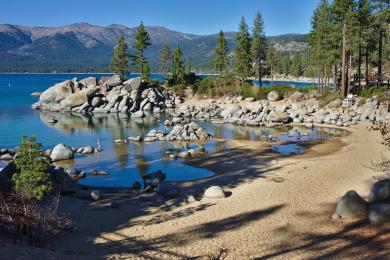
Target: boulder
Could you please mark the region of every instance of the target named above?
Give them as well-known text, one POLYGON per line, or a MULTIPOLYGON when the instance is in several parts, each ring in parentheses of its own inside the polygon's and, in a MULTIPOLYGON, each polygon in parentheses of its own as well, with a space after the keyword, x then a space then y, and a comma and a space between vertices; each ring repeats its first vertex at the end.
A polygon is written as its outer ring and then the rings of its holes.
POLYGON ((288 113, 280 111, 271 111, 271 114, 270 112, 268 120, 272 122, 281 123, 287 123, 289 121, 289 117, 288 113))
POLYGON ((120 75, 114 75, 108 79, 105 83, 106 86, 110 88, 118 86, 122 84, 122 81, 120 75))
POLYGON ((272 91, 268 93, 267 98, 269 102, 275 102, 280 100, 281 98, 280 94, 278 94, 280 93, 276 91, 272 91))
POLYGON ((129 92, 133 91, 134 90, 138 90, 140 87, 142 83, 142 81, 141 77, 135 77, 137 78, 132 78, 128 80, 123 83, 125 89, 129 92))
POLYGON ((99 190, 92 190, 90 196, 91 194, 92 199, 95 201, 99 200, 100 198, 101 200, 102 195, 99 190))
POLYGON ((368 198, 369 203, 376 203, 385 201, 389 199, 390 197, 390 179, 385 179, 377 182, 372 185, 368 198))
POLYGON ((144 117, 144 112, 141 110, 138 111, 131 114, 131 117, 136 118, 140 118, 144 117))
POLYGON ((384 203, 380 203, 376 204, 370 205, 368 212, 368 218, 372 224, 376 224, 388 221, 390 220, 390 204, 384 203))
POLYGON ((51 152, 50 157, 52 161, 56 161, 73 159, 74 155, 74 153, 72 149, 68 146, 65 145, 61 143, 61 144, 56 145, 51 152))
POLYGON ((0 160, 7 161, 12 161, 14 158, 11 154, 7 153, 5 154, 4 154, 0 156, 0 160))
POLYGON ((87 77, 87 78, 80 80, 79 83, 81 83, 83 86, 88 87, 96 87, 98 82, 97 81, 95 77, 87 77))
POLYGON ((58 103, 65 99, 66 97, 74 92, 74 84, 71 80, 66 80, 66 81, 56 84, 45 91, 41 94, 39 99, 39 103, 44 104, 51 104, 58 103))
POLYGON ((289 100, 292 102, 298 102, 304 100, 305 96, 304 93, 297 91, 295 92, 290 96, 289 95, 289 100))
POLYGON ((141 189, 141 183, 139 181, 135 181, 132 185, 132 189, 137 190, 141 189))
POLYGON ((90 146, 86 146, 86 148, 85 146, 82 152, 84 154, 89 154, 94 153, 94 148, 90 146))
POLYGON ((229 104, 231 105, 227 105, 221 113, 221 116, 224 117, 230 117, 234 115, 237 111, 241 109, 242 108, 238 105, 234 104, 229 104))
POLYGON ((226 197, 225 193, 221 187, 219 186, 211 186, 204 192, 204 196, 207 198, 224 198, 226 197))
POLYGON ((98 89, 92 88, 87 88, 89 89, 84 89, 80 91, 73 93, 69 95, 63 100, 60 102, 61 108, 73 108, 84 104, 88 102, 89 97, 93 96, 97 90, 98 89))
POLYGON ((356 191, 352 190, 346 193, 340 200, 337 204, 336 210, 334 216, 334 218, 340 217, 343 218, 347 218, 362 217, 366 216, 367 212, 367 205, 366 201, 359 196, 356 191))

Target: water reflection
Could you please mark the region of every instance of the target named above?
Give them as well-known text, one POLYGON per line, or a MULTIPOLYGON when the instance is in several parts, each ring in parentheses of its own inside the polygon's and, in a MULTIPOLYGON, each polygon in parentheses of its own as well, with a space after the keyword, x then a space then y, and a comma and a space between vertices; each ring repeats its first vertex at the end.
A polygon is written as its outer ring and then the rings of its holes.
POLYGON ((82 145, 96 145, 96 140, 100 137, 103 149, 101 153, 88 156, 77 156, 73 163, 79 169, 87 171, 94 169, 109 171, 110 175, 105 177, 91 175, 81 181, 82 184, 94 186, 119 187, 130 187, 134 181, 140 181, 144 175, 153 171, 161 170, 167 174, 167 181, 186 181, 210 177, 214 174, 207 170, 193 167, 185 164, 180 160, 172 161, 165 155, 165 151, 171 151, 178 153, 187 149, 204 145, 209 153, 222 152, 229 150, 229 144, 221 139, 257 140, 265 140, 271 135, 276 141, 287 142, 273 147, 274 151, 286 155, 303 153, 304 149, 297 149, 296 141, 306 142, 319 139, 326 139, 332 136, 346 134, 339 130, 329 129, 308 129, 297 127, 272 128, 243 126, 230 124, 212 124, 206 121, 197 122, 219 141, 212 140, 198 143, 178 142, 129 143, 119 144, 114 143, 114 139, 126 139, 130 136, 146 136, 149 131, 153 129, 169 132, 171 127, 164 127, 165 115, 157 116, 151 115, 141 119, 115 114, 98 114, 94 116, 89 115, 41 112, 40 117, 42 121, 47 127, 55 129, 63 135, 71 136, 72 141, 69 145, 77 146, 82 145), (46 123, 51 117, 59 121, 54 125, 46 123))

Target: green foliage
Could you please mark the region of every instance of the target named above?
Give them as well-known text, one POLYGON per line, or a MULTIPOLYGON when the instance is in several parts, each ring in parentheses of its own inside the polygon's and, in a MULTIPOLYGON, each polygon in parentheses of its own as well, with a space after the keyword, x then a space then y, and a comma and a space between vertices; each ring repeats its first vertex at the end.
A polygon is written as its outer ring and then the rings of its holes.
POLYGON ((172 78, 172 79, 175 84, 181 84, 185 82, 184 75, 185 75, 185 71, 184 64, 185 64, 184 60, 183 53, 180 46, 178 46, 174 49, 173 58, 172 78))
POLYGON ((118 38, 117 43, 117 45, 114 51, 111 62, 110 69, 113 73, 118 74, 124 79, 127 76, 128 72, 128 48, 127 44, 123 35, 122 35, 118 38))
POLYGON ((166 78, 169 73, 171 68, 170 69, 171 57, 171 52, 168 44, 167 41, 164 41, 163 47, 162 47, 160 55, 160 69, 166 78))
POLYGON ((251 41, 248 26, 246 22, 244 17, 242 17, 240 23, 239 27, 239 31, 236 35, 236 45, 234 49, 234 60, 233 69, 236 75, 240 77, 243 81, 248 78, 251 74, 252 69, 251 50, 251 41))
POLYGON ((378 96, 378 99, 381 101, 385 101, 389 102, 390 91, 387 89, 373 87, 369 88, 364 88, 359 95, 365 98, 369 98, 373 96, 378 96))
POLYGON ((149 75, 150 71, 148 62, 144 55, 145 50, 151 45, 151 41, 150 37, 143 24, 143 22, 141 22, 139 26, 135 37, 135 41, 133 46, 134 50, 134 54, 132 56, 133 64, 137 68, 141 75, 141 77, 145 78, 149 75))
POLYGON ((49 166, 49 160, 43 151, 40 149, 41 145, 36 142, 36 138, 32 137, 28 138, 23 135, 21 148, 17 151, 15 162, 18 172, 13 175, 13 179, 17 191, 24 199, 33 200, 40 200, 52 190, 52 183, 49 177, 49 174, 45 172, 49 166))
POLYGON ((259 78, 260 86, 262 85, 261 78, 263 73, 262 68, 262 64, 265 58, 266 54, 266 39, 264 31, 264 23, 261 15, 259 11, 258 11, 255 16, 254 25, 252 31, 252 37, 251 48, 252 60, 256 68, 255 75, 256 73, 257 78, 259 78))
POLYGON ((214 69, 220 73, 222 75, 226 70, 228 63, 228 51, 229 51, 226 39, 225 38, 223 31, 221 30, 218 35, 217 39, 217 43, 215 48, 214 50, 215 54, 214 65, 214 69))

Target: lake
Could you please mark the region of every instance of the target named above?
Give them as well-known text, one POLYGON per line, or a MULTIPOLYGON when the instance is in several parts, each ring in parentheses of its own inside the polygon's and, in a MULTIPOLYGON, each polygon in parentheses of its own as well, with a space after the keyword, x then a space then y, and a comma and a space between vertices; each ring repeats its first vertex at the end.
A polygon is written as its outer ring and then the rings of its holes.
MULTIPOLYGON (((39 99, 30 95, 32 92, 43 91, 56 83, 75 77, 80 79, 90 76, 102 77, 110 75, 78 74, 0 74, 0 148, 11 148, 20 144, 22 135, 35 135, 45 150, 53 147, 60 142, 72 146, 95 146, 99 137, 103 148, 102 153, 90 155, 78 155, 74 161, 68 163, 67 167, 73 167, 87 171, 93 169, 108 171, 110 175, 105 177, 89 176, 80 183, 92 186, 117 187, 130 187, 134 181, 140 180, 143 175, 160 169, 167 174, 167 180, 174 181, 186 181, 210 177, 215 173, 206 170, 193 167, 186 164, 181 160, 171 161, 163 155, 166 150, 177 152, 184 150, 186 146, 168 142, 115 144, 114 139, 125 139, 130 136, 139 135, 143 136, 153 129, 159 129, 167 132, 171 129, 162 125, 165 119, 163 114, 159 117, 149 116, 142 119, 133 119, 120 117, 115 114, 102 115, 96 116, 65 113, 52 113, 33 110, 30 106, 39 99), (46 122, 51 117, 58 119, 58 123, 51 125, 46 122)), ((291 128, 273 129, 258 127, 239 126, 228 124, 213 124, 203 121, 198 123, 210 133, 218 138, 229 139, 259 140, 270 134, 281 134, 283 141, 294 141, 294 136, 291 132, 291 128)), ((212 140, 205 143, 206 150, 210 153, 226 151, 230 147, 225 143, 212 140)), ((327 139, 335 133, 322 134, 320 129, 308 130, 306 137, 307 141, 315 139, 327 139)), ((293 145, 282 147, 276 147, 275 151, 285 155, 298 154, 304 151, 298 149, 293 145)), ((161 75, 152 75, 156 79, 161 79, 161 75)), ((191 148, 198 144, 190 144, 191 148)), ((4 165, 3 161, 0 166, 4 165)))

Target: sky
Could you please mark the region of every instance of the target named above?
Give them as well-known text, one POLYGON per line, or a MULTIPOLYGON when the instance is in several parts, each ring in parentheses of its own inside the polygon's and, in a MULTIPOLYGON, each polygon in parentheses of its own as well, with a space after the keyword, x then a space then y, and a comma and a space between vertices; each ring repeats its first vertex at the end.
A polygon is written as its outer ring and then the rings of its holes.
POLYGON ((4 23, 31 26, 56 27, 79 22, 85 22, 96 25, 105 26, 112 24, 121 24, 134 28, 141 21, 150 26, 160 25, 176 31, 203 35, 216 33, 220 30, 229 31, 236 31, 241 17, 245 17, 250 26, 256 11, 260 11, 264 19, 266 35, 270 36, 288 33, 308 33, 310 29, 310 19, 314 9, 318 4, 320 0, 190 0, 102 0, 0 0, 0 24, 4 23))

